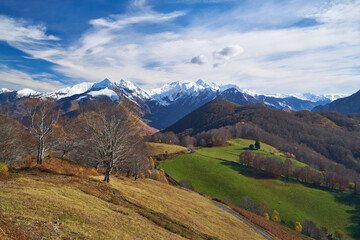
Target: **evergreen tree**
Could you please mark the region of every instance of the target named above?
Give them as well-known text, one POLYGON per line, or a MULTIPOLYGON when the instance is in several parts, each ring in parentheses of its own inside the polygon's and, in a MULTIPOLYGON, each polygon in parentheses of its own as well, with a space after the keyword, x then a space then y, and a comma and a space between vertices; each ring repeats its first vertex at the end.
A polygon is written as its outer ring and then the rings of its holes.
POLYGON ((256 139, 255 144, 256 145, 254 145, 256 149, 260 149, 260 143, 258 139, 256 139))

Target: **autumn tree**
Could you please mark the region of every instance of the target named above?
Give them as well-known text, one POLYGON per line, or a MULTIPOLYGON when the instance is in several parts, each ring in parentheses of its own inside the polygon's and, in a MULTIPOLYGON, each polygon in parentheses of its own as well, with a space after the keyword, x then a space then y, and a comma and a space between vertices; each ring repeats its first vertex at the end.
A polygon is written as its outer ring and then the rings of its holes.
POLYGON ((52 136, 51 134, 54 151, 55 150, 60 153, 59 155, 61 158, 68 157, 68 155, 74 148, 76 133, 75 129, 77 128, 77 124, 79 123, 76 118, 71 119, 67 117, 62 117, 61 119, 60 117, 58 123, 54 126, 54 130, 52 136))
POLYGON ((131 171, 135 174, 140 174, 141 166, 147 166, 148 163, 143 155, 142 138, 140 137, 139 118, 134 112, 131 105, 125 100, 119 103, 105 102, 96 102, 89 106, 83 108, 82 113, 79 118, 82 123, 81 128, 82 135, 83 140, 80 142, 81 150, 85 157, 92 159, 96 166, 105 168, 106 171, 104 181, 109 182, 111 172, 115 169, 119 171, 126 171, 129 175, 131 171))
POLYGON ((301 233, 303 228, 302 229, 302 224, 301 226, 300 222, 296 222, 295 225, 295 230, 301 233))
POLYGON ((37 164, 42 164, 45 154, 49 147, 47 141, 57 123, 59 117, 59 113, 55 110, 55 106, 54 102, 50 100, 38 99, 29 99, 24 102, 26 113, 25 125, 27 125, 31 133, 35 138, 37 142, 37 164))
POLYGON ((271 220, 275 222, 280 222, 281 221, 280 216, 277 210, 274 209, 272 215, 271 216, 271 220))
POLYGON ((293 172, 293 162, 288 158, 287 158, 284 163, 283 165, 283 169, 282 170, 283 174, 285 177, 287 179, 292 176, 293 172))
POLYGON ((301 225, 303 226, 303 232, 304 234, 316 239, 319 239, 320 231, 320 229, 316 226, 315 222, 314 222, 310 220, 304 220, 301 225))
POLYGON ((239 162, 241 165, 250 166, 252 165, 254 158, 254 156, 250 150, 247 150, 243 152, 239 155, 239 162))

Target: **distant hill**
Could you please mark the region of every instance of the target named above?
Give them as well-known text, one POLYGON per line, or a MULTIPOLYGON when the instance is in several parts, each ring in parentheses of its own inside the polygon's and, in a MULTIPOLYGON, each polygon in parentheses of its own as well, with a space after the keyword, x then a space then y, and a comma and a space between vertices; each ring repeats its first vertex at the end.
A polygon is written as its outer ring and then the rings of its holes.
POLYGON ((360 89, 359 91, 348 97, 341 98, 334 101, 325 105, 320 105, 315 107, 312 111, 316 112, 325 110, 330 111, 334 111, 345 114, 356 113, 360 113, 360 89))
POLYGON ((327 168, 330 164, 329 160, 344 164, 350 169, 355 169, 360 173, 360 147, 357 142, 360 142, 360 126, 358 121, 341 114, 332 114, 328 112, 314 113, 309 111, 289 112, 272 109, 256 105, 251 105, 243 106, 219 99, 216 99, 206 104, 187 115, 171 126, 162 131, 167 132, 171 131, 181 136, 190 135, 194 136, 201 132, 236 124, 245 125, 241 129, 241 137, 250 138, 259 138, 259 140, 276 147, 284 151, 295 153, 300 161, 315 165, 318 169, 323 170, 327 168))
MULTIPOLYGON (((209 102, 195 110, 178 121, 174 124, 164 130, 166 132, 171 131, 177 134, 187 130, 192 132, 190 133, 193 134, 211 129, 218 128, 223 126, 235 124, 239 119, 236 113, 239 113, 244 107, 240 105, 224 100, 220 99, 216 99, 209 102)), ((250 108, 254 107, 256 108, 259 106, 251 106, 250 108)))

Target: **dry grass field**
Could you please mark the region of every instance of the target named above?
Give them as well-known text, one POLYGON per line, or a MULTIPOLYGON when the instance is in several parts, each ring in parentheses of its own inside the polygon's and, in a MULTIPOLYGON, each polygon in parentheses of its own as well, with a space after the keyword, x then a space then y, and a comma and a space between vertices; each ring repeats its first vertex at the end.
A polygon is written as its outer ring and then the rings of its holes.
MULTIPOLYGON (((11 178, 0 182, 0 239, 159 239, 263 239, 263 237, 238 219, 218 208, 211 200, 193 192, 189 192, 163 183, 148 179, 142 179, 134 180, 122 177, 112 177, 110 184, 102 182, 102 176, 76 176, 76 174, 63 174, 54 169, 31 167, 33 168, 15 169, 10 170, 11 178)), ((76 165, 72 165, 75 173, 76 165)), ((58 164, 60 160, 53 160, 58 164)))

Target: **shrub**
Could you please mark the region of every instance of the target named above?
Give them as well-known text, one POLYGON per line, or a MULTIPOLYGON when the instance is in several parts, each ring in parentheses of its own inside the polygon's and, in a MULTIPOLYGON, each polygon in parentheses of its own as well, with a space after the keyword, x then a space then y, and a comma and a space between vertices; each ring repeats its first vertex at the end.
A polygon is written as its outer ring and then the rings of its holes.
POLYGON ((302 232, 302 224, 301 226, 300 222, 296 222, 295 225, 295 230, 299 232, 302 232))
POLYGON ((149 170, 148 169, 145 173, 145 177, 148 178, 152 177, 151 176, 151 171, 149 170))
POLYGON ((155 180, 160 181, 161 181, 161 176, 159 172, 157 171, 155 174, 155 180))
POLYGON ((336 239, 342 240, 345 239, 345 235, 344 232, 338 229, 335 231, 335 235, 336 239))
POLYGON ((3 178, 7 177, 9 175, 8 170, 8 168, 6 164, 2 163, 0 163, 0 179, 3 178))
POLYGON ((281 221, 279 213, 278 214, 277 210, 274 210, 272 216, 271 215, 271 220, 275 222, 280 222, 281 221))

